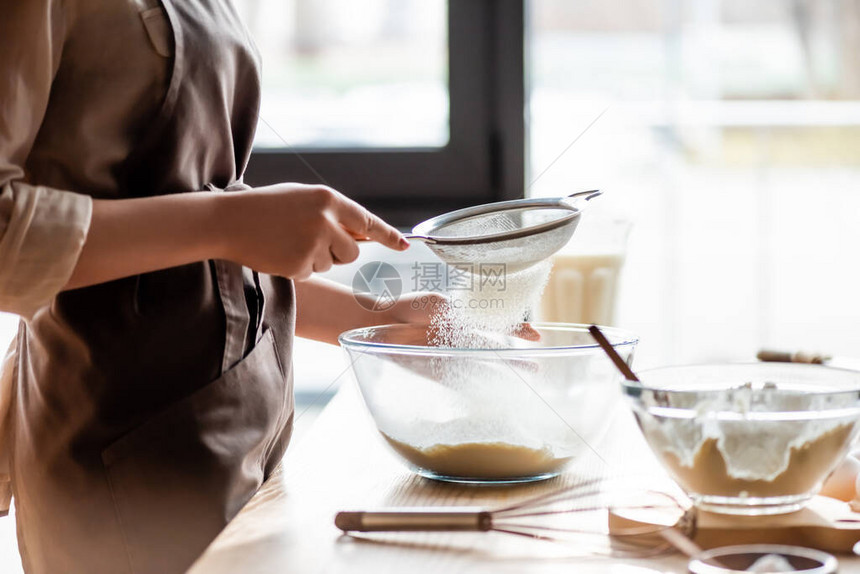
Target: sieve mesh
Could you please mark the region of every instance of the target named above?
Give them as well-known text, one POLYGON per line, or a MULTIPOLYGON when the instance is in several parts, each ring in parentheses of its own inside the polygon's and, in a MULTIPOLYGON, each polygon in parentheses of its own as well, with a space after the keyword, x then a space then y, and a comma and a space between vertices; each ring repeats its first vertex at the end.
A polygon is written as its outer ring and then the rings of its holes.
POLYGON ((433 230, 433 236, 446 238, 457 237, 465 237, 476 238, 509 232, 513 232, 556 221, 571 214, 571 209, 552 207, 526 207, 482 214, 457 220, 444 224, 433 230))

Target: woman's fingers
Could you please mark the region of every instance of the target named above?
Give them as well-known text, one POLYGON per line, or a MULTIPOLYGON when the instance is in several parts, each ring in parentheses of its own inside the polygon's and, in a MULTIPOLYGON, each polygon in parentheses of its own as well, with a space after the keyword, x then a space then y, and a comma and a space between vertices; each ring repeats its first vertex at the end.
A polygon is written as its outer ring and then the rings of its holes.
POLYGON ((353 201, 327 186, 294 184, 282 184, 237 195, 236 199, 224 198, 221 203, 227 220, 236 222, 231 232, 232 239, 225 240, 224 258, 234 260, 261 271, 301 280, 312 274, 328 271, 334 264, 354 262, 359 254, 357 240, 373 240, 395 250, 405 250, 409 245, 398 231, 353 201), (287 253, 282 247, 285 243, 291 246, 287 253))
POLYGON ((401 251, 409 247, 409 243, 403 237, 398 230, 386 223, 381 219, 346 197, 338 194, 338 200, 334 203, 333 210, 339 221, 353 237, 370 239, 390 248, 401 251))
POLYGON ((309 279, 312 276, 313 272, 312 266, 308 266, 301 269, 291 276, 291 278, 297 281, 301 281, 309 279))
POLYGON ((313 259, 312 271, 316 273, 323 273, 329 270, 335 264, 349 263, 357 259, 360 251, 356 242, 341 226, 334 222, 329 226, 328 241, 321 242, 313 259))
POLYGON ((517 337, 530 341, 540 341, 541 337, 540 332, 529 323, 525 322, 517 326, 514 330, 512 334, 517 337))
POLYGON ((346 231, 339 226, 335 226, 332 235, 329 249, 335 263, 340 264, 350 263, 356 260, 359 255, 359 247, 354 238, 346 231))
POLYGON ((327 271, 332 267, 334 262, 332 253, 329 250, 324 253, 320 253, 315 259, 313 265, 313 272, 318 273, 323 273, 327 271))

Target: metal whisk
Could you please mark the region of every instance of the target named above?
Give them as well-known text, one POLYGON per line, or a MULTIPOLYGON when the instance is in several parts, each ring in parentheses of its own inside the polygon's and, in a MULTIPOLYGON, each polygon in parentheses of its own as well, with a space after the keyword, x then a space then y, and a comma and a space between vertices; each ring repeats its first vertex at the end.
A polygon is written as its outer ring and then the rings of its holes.
POLYGON ((606 481, 592 480, 576 486, 533 497, 514 504, 494 509, 470 507, 438 507, 392 508, 369 511, 340 511, 335 518, 335 525, 346 533, 357 532, 496 532, 552 542, 576 545, 582 544, 584 535, 609 536, 611 555, 648 556, 664 553, 677 548, 686 552, 685 545, 694 535, 696 527, 696 513, 694 508, 670 494, 654 490, 606 491, 606 481), (621 507, 625 511, 653 511, 672 518, 657 525, 646 525, 636 522, 613 521, 611 511, 621 507), (616 502, 607 502, 606 496, 611 495, 616 502), (622 493, 630 496, 621 501, 622 493))

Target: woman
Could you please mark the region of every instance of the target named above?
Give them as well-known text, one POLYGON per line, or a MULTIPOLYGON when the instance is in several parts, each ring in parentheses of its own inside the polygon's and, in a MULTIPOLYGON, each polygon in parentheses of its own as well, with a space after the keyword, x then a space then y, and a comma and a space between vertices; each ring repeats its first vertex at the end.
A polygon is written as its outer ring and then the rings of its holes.
POLYGON ((8 473, 16 503, 20 547, 27 572, 178 572, 184 570, 249 498, 281 458, 289 439, 293 416, 291 362, 292 331, 331 342, 339 331, 356 325, 410 319, 409 303, 402 301, 385 315, 362 310, 348 291, 314 280, 291 283, 358 256, 357 238, 369 238, 397 250, 409 246, 397 231, 340 194, 325 187, 288 184, 253 190, 242 184, 260 106, 258 57, 229 0, 9 0, 0 23, 0 309, 24 317, 3 373, 0 460, 8 473))

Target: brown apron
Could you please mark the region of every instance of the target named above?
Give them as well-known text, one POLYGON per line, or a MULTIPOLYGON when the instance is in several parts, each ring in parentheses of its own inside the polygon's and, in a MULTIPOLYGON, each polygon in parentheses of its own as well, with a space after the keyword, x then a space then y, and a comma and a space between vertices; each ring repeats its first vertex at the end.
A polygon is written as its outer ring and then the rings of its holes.
MULTIPOLYGON (((206 261, 59 294, 53 304, 20 329, 11 418, 11 470, 21 550, 28 573, 167 573, 184 571, 257 489, 279 461, 289 440, 293 416, 291 350, 294 326, 294 293, 291 281, 261 275, 226 261, 206 261)), ((145 196, 215 188, 242 189, 241 176, 249 157, 259 108, 258 60, 229 0, 161 0, 172 32, 174 57, 168 91, 156 121, 116 175, 120 197, 145 196), (227 122, 230 141, 213 142, 212 121, 227 122)))

